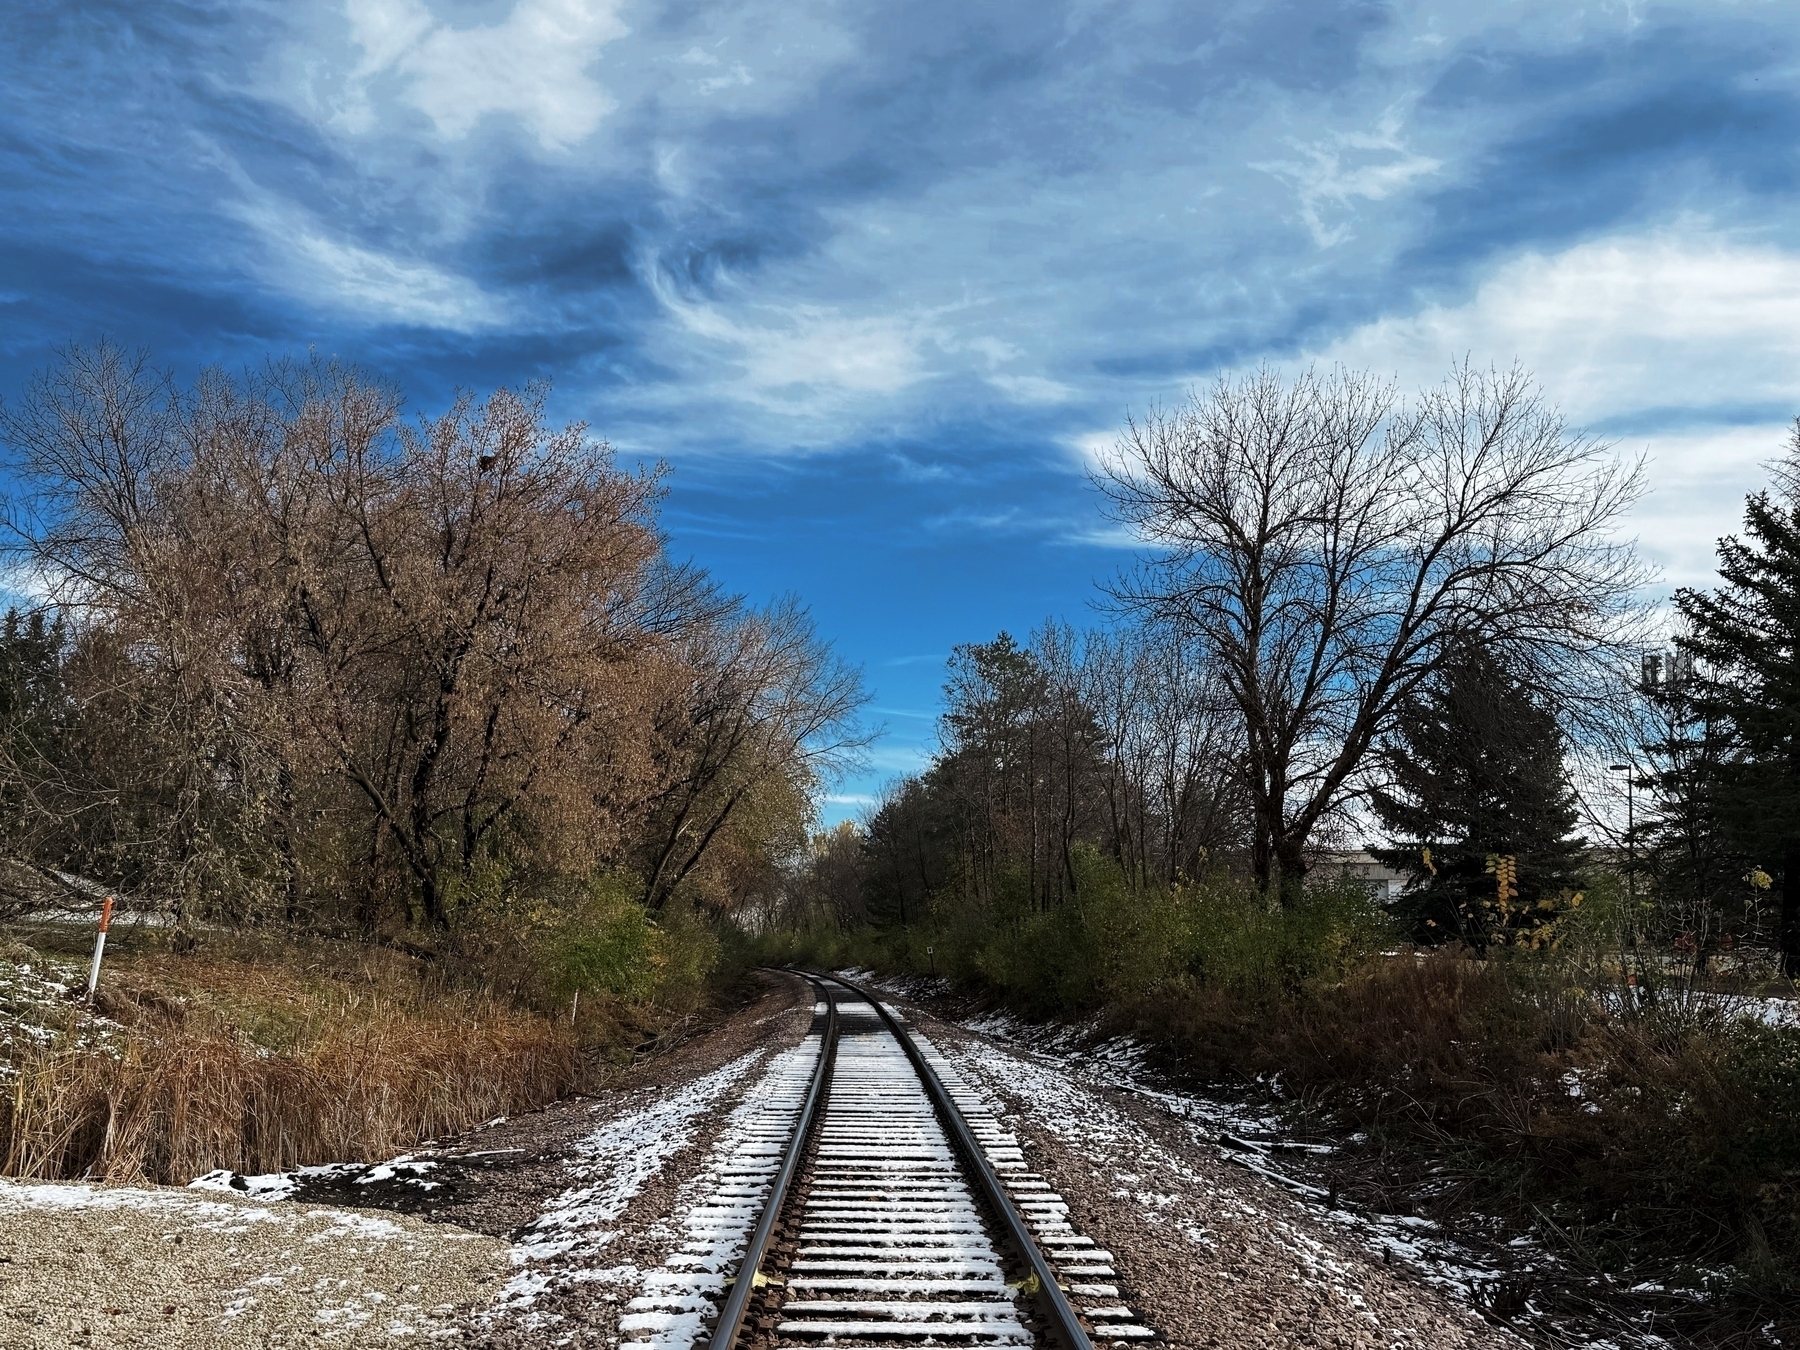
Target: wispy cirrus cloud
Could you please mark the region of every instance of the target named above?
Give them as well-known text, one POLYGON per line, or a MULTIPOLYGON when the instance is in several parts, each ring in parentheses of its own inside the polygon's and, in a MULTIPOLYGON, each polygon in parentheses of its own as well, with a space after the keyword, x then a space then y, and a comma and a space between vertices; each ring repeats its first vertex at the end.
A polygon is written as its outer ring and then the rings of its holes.
POLYGON ((456 387, 553 377, 560 410, 587 417, 634 455, 676 464, 667 518, 677 542, 754 594, 800 590, 895 706, 931 706, 936 667, 880 663, 1073 612, 1131 541, 1106 525, 1083 474, 1127 414, 1259 360, 1343 359, 1427 382, 1458 357, 1533 365, 1574 418, 1653 456, 1641 531, 1674 578, 1703 576, 1712 540, 1800 397, 1792 326, 1800 232, 1800 14, 1772 0, 1673 0, 1653 6, 1307 0, 1042 0, 346 0, 345 6, 245 5, 219 0, 21 0, 0 13, 0 348, 12 385, 59 340, 100 332, 151 344, 180 368, 317 345, 399 379, 427 405, 456 387))
POLYGON ((1259 162, 1251 166, 1294 184, 1301 214, 1314 240, 1321 248, 1330 248, 1350 238, 1357 201, 1379 202, 1404 193, 1443 168, 1444 161, 1409 150, 1404 138, 1404 120, 1398 109, 1385 110, 1375 129, 1367 132, 1332 131, 1321 140, 1292 143, 1299 158, 1259 162))

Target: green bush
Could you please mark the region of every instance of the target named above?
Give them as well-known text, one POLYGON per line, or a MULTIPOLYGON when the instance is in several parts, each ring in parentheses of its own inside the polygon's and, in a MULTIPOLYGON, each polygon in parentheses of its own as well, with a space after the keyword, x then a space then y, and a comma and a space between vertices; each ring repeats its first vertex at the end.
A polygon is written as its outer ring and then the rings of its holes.
POLYGON ((658 930, 636 898, 632 879, 613 874, 593 879, 571 904, 542 907, 532 915, 537 933, 537 964, 544 991, 552 1002, 566 1002, 576 993, 603 994, 631 1001, 647 1000, 656 993, 667 958, 668 938, 658 930))
POLYGON ((1134 889, 1110 857, 1083 845, 1074 853, 1074 897, 1048 911, 1032 909, 1020 898, 1028 892, 1025 877, 1003 872, 992 914, 973 916, 964 910, 934 929, 946 973, 982 981, 1030 1015, 1076 1017, 1202 987, 1219 989, 1249 1007, 1269 1006, 1319 981, 1337 980, 1389 936, 1388 922, 1363 885, 1351 883, 1315 888, 1295 907, 1272 906, 1256 891, 1223 874, 1172 888, 1134 889))
POLYGON ((752 964, 779 967, 789 965, 818 970, 837 970, 855 968, 912 972, 930 970, 929 944, 916 930, 863 928, 845 931, 825 921, 797 931, 781 930, 758 935, 747 943, 747 960, 752 964))
POLYGON ((571 890, 539 898, 526 912, 520 951, 537 1002, 546 1008, 567 1007, 582 999, 682 1016, 692 1013, 708 1000, 720 971, 723 950, 718 923, 679 900, 673 900, 654 918, 645 910, 636 877, 612 872, 591 878, 571 890))
POLYGON ((672 1012, 684 1015, 693 1013, 707 1002, 712 993, 730 984, 737 971, 725 972, 719 923, 677 897, 666 904, 654 922, 644 919, 653 937, 649 958, 654 972, 653 993, 658 1003, 672 1012))

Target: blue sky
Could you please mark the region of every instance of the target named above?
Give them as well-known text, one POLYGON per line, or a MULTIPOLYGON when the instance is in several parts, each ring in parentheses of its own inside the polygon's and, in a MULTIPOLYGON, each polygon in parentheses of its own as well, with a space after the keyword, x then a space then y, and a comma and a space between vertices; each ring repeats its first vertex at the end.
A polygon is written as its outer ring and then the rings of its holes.
POLYGON ((1706 579, 1712 551, 1800 407, 1800 10, 1787 3, 1260 3, 930 0, 416 0, 12 2, 0 17, 0 390, 12 390, 64 340, 101 335, 148 345, 179 371, 319 347, 399 380, 426 411, 455 389, 550 377, 561 415, 585 418, 630 456, 670 461, 672 543, 754 598, 795 591, 846 655, 864 664, 887 735, 845 800, 918 763, 930 741, 943 660, 953 644, 1089 611, 1094 583, 1126 558, 1082 474, 1128 412, 1255 361, 1344 360, 1419 386, 1460 358, 1530 365, 1575 422, 1651 456, 1651 491, 1631 524, 1672 585, 1706 579))

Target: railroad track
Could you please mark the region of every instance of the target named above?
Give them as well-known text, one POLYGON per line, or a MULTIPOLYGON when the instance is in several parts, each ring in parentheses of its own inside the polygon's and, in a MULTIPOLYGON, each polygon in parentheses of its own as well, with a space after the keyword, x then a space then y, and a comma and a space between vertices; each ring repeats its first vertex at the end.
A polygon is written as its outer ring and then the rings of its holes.
POLYGON ((708 1342, 709 1350, 768 1350, 786 1346, 1019 1345, 1074 1350, 1147 1341, 1154 1336, 1120 1300, 1110 1254, 1071 1227, 1063 1199, 1026 1164, 1019 1143, 931 1046, 920 1041, 876 998, 837 977, 807 975, 817 994, 813 1032, 819 1047, 811 1078, 797 1109, 784 1111, 779 1159, 772 1138, 735 1176, 739 1184, 718 1213, 758 1214, 708 1342))

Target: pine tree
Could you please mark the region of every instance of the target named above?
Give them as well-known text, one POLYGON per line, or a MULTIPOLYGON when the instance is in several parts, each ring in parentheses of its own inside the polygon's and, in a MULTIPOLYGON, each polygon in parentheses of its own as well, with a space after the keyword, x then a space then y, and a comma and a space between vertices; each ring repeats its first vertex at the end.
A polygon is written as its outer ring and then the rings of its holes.
POLYGON ((1372 797, 1372 806, 1395 846, 1376 855, 1414 880, 1394 906, 1423 941, 1461 940, 1477 950, 1535 932, 1581 884, 1584 841, 1573 836, 1578 815, 1565 770, 1565 741, 1557 721, 1487 653, 1471 649, 1459 653, 1410 702, 1396 736, 1386 748, 1392 782, 1372 797), (1514 893, 1498 904, 1509 879, 1514 893))
POLYGON ((1695 680, 1693 698, 1697 711, 1726 727, 1732 747, 1712 769, 1717 819, 1735 847, 1773 875, 1780 899, 1777 938, 1784 975, 1800 979, 1800 501, 1775 499, 1765 492, 1748 498, 1744 537, 1726 537, 1719 544, 1721 587, 1709 593, 1686 589, 1677 593, 1675 604, 1690 628, 1678 645, 1702 660, 1704 676, 1695 680))

